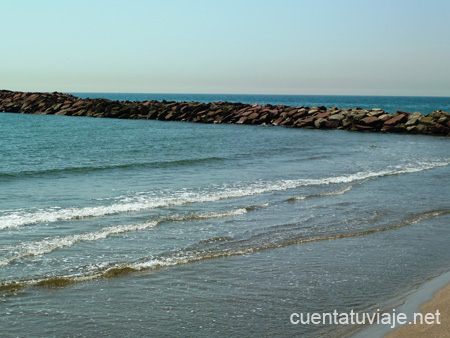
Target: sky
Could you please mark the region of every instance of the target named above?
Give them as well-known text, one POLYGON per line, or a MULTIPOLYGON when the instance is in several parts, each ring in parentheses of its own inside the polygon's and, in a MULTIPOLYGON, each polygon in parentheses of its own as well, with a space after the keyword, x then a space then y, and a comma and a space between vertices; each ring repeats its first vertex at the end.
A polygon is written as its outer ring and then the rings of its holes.
POLYGON ((0 89, 28 91, 171 93, 284 94, 313 95, 377 95, 450 96, 450 0, 444 0, 211 0, 128 0, 124 1, 82 0, 73 1, 29 0, 2 1, 0 27, 2 34, 0 45, 0 89))

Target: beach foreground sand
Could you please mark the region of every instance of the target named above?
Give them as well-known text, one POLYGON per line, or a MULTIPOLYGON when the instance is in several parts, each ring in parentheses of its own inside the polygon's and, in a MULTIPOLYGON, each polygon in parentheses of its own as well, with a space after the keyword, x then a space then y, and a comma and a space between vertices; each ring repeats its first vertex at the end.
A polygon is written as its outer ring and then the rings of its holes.
POLYGON ((450 284, 437 292, 431 300, 423 304, 420 309, 422 314, 431 313, 435 313, 438 309, 440 313, 440 324, 435 323, 433 324, 411 324, 402 326, 386 335, 385 338, 413 338, 418 337, 422 338, 435 337, 450 337, 450 284))

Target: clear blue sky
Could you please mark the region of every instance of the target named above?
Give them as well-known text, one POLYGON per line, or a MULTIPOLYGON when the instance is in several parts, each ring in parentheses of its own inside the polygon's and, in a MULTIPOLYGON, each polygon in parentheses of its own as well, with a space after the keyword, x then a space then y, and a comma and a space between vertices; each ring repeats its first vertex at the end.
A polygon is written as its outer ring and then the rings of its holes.
POLYGON ((27 91, 201 93, 309 94, 398 95, 450 96, 450 0, 296 0, 167 0, 87 1, 15 0, 2 2, 0 26, 2 34, 0 42, 0 88, 27 91))

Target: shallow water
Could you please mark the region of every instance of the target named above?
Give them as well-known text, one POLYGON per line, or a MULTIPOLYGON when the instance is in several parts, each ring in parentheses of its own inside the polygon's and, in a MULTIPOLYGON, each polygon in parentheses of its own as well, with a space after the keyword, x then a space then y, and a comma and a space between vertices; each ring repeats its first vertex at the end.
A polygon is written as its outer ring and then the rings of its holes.
POLYGON ((3 336, 200 336, 293 336, 314 337, 321 333, 334 337, 347 327, 291 325, 288 316, 293 312, 369 311, 394 305, 411 289, 428 278, 448 270, 450 209, 448 188, 450 184, 448 138, 415 135, 371 134, 331 130, 327 131, 239 125, 207 125, 191 123, 102 119, 79 117, 3 114, 0 118, 0 277, 1 288, 0 325, 3 336))

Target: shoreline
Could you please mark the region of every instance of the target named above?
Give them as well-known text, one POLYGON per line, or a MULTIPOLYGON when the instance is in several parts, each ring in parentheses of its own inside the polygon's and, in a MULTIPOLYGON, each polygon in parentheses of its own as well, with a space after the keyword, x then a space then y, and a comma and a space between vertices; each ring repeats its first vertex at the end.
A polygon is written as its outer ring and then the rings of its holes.
POLYGON ((127 119, 145 119, 167 121, 184 121, 217 124, 241 124, 316 129, 338 129, 350 131, 371 132, 378 132, 450 136, 450 113, 439 110, 425 115, 419 112, 411 112, 398 111, 394 114, 386 112, 379 108, 372 109, 327 107, 321 106, 315 107, 275 105, 268 104, 264 105, 236 103, 218 101, 209 103, 147 100, 149 101, 115 101, 101 98, 91 99, 82 99, 73 95, 55 92, 46 93, 19 92, 4 90, 0 90, 0 112, 53 115, 80 116, 127 119))
POLYGON ((431 297, 420 306, 419 312, 423 314, 440 312, 439 323, 434 322, 433 324, 418 324, 404 325, 393 330, 386 334, 384 338, 397 338, 420 337, 448 337, 450 334, 450 280, 450 272, 445 274, 448 283, 443 287, 441 287, 433 292, 431 297))
MULTIPOLYGON (((435 314, 438 309, 441 316, 439 316, 440 324, 407 324, 393 328, 388 325, 376 324, 365 327, 358 331, 350 337, 356 338, 369 337, 401 338, 420 337, 445 337, 450 335, 450 270, 421 284, 414 290, 408 294, 400 306, 395 308, 396 314, 403 313, 407 315, 408 320, 414 318, 414 313, 423 313, 421 314, 431 313, 435 314)), ((392 314, 392 309, 387 312, 392 314)))

